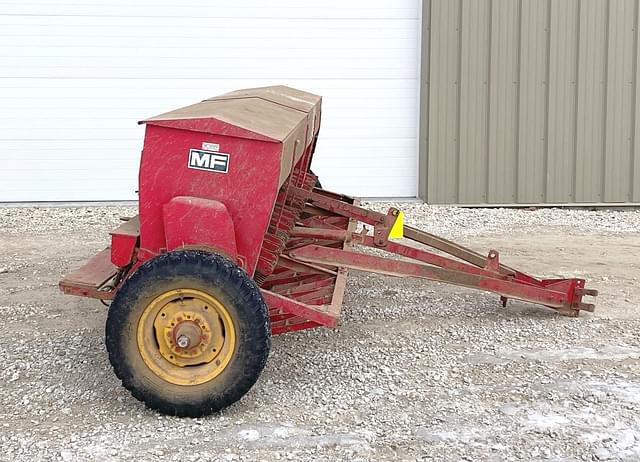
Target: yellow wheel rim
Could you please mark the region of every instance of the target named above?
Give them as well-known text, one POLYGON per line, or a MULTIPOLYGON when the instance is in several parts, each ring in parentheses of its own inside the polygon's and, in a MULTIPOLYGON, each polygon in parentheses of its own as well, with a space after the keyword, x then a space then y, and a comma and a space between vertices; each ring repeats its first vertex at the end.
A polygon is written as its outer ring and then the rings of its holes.
POLYGON ((202 291, 194 289, 175 289, 164 293, 153 300, 144 310, 137 326, 137 344, 142 359, 152 372, 167 382, 178 385, 196 385, 208 382, 220 374, 229 363, 235 351, 236 333, 233 321, 226 307, 214 297, 202 291))

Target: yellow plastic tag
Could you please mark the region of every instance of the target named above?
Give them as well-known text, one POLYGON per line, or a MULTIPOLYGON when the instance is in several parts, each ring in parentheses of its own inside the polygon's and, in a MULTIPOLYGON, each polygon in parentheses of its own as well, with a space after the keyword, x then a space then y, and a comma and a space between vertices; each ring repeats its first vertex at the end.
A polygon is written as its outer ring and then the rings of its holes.
POLYGON ((390 239, 398 239, 403 237, 403 227, 404 215, 402 211, 399 211, 395 221, 390 231, 389 236, 390 239))

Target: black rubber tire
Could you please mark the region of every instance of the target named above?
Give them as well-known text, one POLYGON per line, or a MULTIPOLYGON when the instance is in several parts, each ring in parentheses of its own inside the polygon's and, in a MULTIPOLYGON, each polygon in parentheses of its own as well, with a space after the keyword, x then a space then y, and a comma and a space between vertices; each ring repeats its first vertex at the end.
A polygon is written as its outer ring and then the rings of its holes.
POLYGON ((267 361, 271 343, 271 328, 267 307, 256 284, 241 268, 222 256, 195 250, 182 250, 163 254, 146 262, 124 283, 111 304, 106 324, 106 345, 111 363, 117 376, 134 397, 143 402, 150 408, 169 415, 196 417, 203 416, 216 412, 238 401, 256 382, 267 361), (184 386, 171 383, 157 376, 144 362, 139 352, 136 336, 138 322, 144 310, 153 299, 163 292, 178 288, 189 288, 202 290, 214 296, 224 304, 233 319, 236 332, 236 342, 235 351, 229 363, 219 375, 208 382, 197 385, 184 386))

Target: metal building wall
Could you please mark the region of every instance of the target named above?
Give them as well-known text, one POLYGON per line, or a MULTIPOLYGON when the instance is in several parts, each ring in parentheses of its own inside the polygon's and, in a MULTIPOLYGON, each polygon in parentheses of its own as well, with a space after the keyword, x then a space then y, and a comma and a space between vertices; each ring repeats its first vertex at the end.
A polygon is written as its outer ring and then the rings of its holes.
POLYGON ((423 138, 420 195, 430 203, 474 204, 599 203, 640 203, 640 95, 638 77, 638 32, 639 0, 433 0, 424 3, 423 18, 423 138))

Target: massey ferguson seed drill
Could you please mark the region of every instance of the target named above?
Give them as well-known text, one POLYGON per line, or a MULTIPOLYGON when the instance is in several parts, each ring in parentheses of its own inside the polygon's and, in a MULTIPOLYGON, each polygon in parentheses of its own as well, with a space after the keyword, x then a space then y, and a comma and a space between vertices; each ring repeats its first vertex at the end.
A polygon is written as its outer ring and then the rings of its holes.
POLYGON ((334 327, 338 323, 348 269, 433 280, 497 293, 505 306, 509 298, 540 304, 572 316, 594 309, 594 305, 582 301, 584 295, 597 296, 597 291, 586 289, 584 279, 539 279, 502 264, 495 249, 483 255, 444 239, 403 224, 402 212, 392 207, 385 215, 359 206, 357 199, 322 189, 310 168, 320 126, 321 97, 283 86, 238 90, 145 120, 146 129, 139 173, 139 215, 128 219, 111 232, 111 245, 59 282, 63 293, 111 301, 106 324, 106 347, 115 372, 132 395, 159 412, 181 416, 204 416, 238 401, 256 381, 269 355, 271 335, 321 326, 334 327), (356 247, 380 250, 401 258, 385 258, 381 252, 359 252, 356 247))

